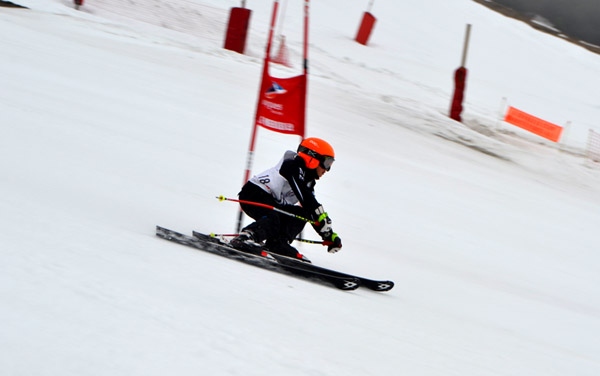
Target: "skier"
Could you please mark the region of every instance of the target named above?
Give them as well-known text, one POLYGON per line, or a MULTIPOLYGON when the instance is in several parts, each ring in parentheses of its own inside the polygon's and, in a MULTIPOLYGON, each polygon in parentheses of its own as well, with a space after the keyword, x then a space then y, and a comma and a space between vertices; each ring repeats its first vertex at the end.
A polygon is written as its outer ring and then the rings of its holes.
MULTIPOLYGON (((316 181, 329 171, 334 161, 334 150, 330 144, 320 138, 306 138, 298 146, 297 152, 287 150, 277 165, 251 178, 242 188, 239 194, 240 200, 263 203, 304 218, 314 221, 313 227, 328 244, 328 252, 335 253, 342 248, 341 238, 332 230, 332 221, 314 195, 314 188, 316 181)), ((265 241, 265 248, 271 252, 299 259, 306 262, 311 262, 289 244, 302 230, 306 222, 300 219, 277 212, 263 207, 241 203, 242 210, 255 221, 244 228, 240 234, 229 243, 234 247, 243 250, 253 243, 261 243, 265 241)))

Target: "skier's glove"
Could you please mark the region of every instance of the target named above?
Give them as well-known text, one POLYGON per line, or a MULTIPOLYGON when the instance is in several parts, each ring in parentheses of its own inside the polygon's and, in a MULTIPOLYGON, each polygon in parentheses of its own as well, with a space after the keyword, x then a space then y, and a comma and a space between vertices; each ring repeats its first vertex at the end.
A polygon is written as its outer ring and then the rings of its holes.
POLYGON ((329 242, 328 247, 328 252, 331 253, 335 253, 341 250, 342 246, 341 238, 337 235, 337 233, 332 232, 330 237, 329 237, 324 241, 329 242))
POLYGON ((324 239, 332 234, 332 222, 328 215, 324 210, 322 206, 319 206, 315 211, 313 217, 317 223, 313 225, 313 226, 320 236, 324 239))

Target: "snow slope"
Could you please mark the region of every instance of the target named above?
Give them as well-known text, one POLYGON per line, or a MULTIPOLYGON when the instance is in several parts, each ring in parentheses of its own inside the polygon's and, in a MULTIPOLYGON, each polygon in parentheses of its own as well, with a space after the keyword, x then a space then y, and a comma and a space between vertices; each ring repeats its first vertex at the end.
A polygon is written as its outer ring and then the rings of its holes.
MULTIPOLYGON (((581 157, 588 130, 599 124, 600 57, 467 1, 376 2, 372 12, 379 18, 368 48, 352 42, 365 2, 324 0, 311 3, 308 135, 328 139, 336 149, 336 164, 317 186, 317 193, 345 244, 341 252, 332 256, 318 246, 298 245, 318 265, 397 282, 393 291, 383 294, 360 290, 346 293, 188 249, 154 237, 155 224, 182 231, 231 232, 238 207, 215 200, 217 194, 235 195, 240 188, 255 105, 271 2, 248 2, 253 12, 246 56, 221 49, 228 12, 238 1, 196 0, 144 1, 89 1, 79 13, 65 0, 20 0, 31 10, 0 8, 0 125, 3 131, 0 140, 0 255, 0 367, 6 375, 544 375, 597 375, 600 371, 600 287, 597 225, 600 221, 600 169, 581 157), (560 125, 572 122, 563 144, 556 147, 497 120, 504 97, 514 106, 560 125), (446 117, 452 89, 452 73, 459 65, 465 23, 473 24, 463 125, 446 117)), ((285 150, 295 148, 299 138, 260 131, 254 170, 269 168, 285 150)), ((299 64, 302 2, 288 1, 284 30, 296 69, 275 68, 281 74, 296 74, 299 64)))

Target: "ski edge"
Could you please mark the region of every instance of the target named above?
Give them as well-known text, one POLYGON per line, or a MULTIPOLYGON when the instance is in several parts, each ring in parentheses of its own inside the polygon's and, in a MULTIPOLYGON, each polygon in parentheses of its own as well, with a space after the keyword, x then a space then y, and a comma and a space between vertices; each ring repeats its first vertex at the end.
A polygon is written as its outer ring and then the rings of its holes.
MULTIPOLYGON (((390 291, 396 284, 390 280, 376 280, 358 276, 318 266, 313 264, 307 263, 288 257, 265 251, 277 260, 281 264, 285 265, 296 266, 303 269, 317 271, 320 273, 326 274, 337 277, 354 278, 358 280, 360 286, 374 291, 381 292, 390 291)), ((217 244, 223 244, 219 239, 193 230, 193 237, 211 242, 217 244)))
POLYGON ((359 282, 357 278, 333 276, 315 271, 308 270, 292 265, 281 264, 274 259, 237 250, 221 243, 201 239, 156 225, 156 235, 160 238, 184 245, 213 254, 240 261, 272 271, 295 276, 306 280, 323 283, 341 290, 347 291, 356 290, 359 286, 359 282), (208 244, 213 247, 202 247, 208 244))

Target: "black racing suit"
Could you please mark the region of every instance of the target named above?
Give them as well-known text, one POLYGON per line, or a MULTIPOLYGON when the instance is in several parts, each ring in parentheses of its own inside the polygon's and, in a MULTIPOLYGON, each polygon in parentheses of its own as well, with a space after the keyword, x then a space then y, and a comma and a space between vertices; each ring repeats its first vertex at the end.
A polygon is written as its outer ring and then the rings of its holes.
MULTIPOLYGON (((315 220, 315 211, 320 205, 314 195, 314 187, 318 178, 316 170, 307 168, 303 159, 297 156, 294 152, 288 151, 276 166, 255 176, 244 185, 238 197, 242 200, 263 203, 304 218, 315 220)), ((242 203, 241 207, 245 213, 256 221, 243 229, 249 230, 253 233, 255 241, 260 242, 266 240, 267 248, 277 247, 283 245, 289 247, 289 243, 302 231, 306 222, 300 219, 277 212, 268 208, 242 203)))

